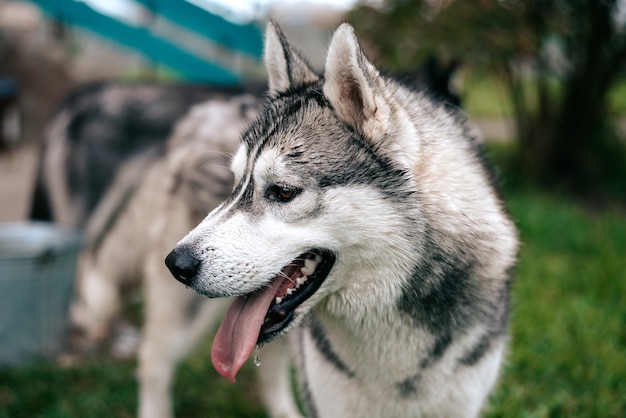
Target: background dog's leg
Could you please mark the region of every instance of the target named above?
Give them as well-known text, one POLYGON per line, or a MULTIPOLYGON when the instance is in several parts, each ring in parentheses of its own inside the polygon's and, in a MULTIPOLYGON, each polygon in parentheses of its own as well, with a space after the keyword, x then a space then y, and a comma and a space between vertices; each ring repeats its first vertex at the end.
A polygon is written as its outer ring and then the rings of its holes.
POLYGON ((162 252, 156 251, 146 259, 144 331, 139 356, 139 383, 140 387, 139 414, 140 418, 164 418, 173 416, 173 406, 171 396, 171 388, 176 367, 180 361, 187 357, 206 333, 220 319, 228 300, 209 300, 200 296, 173 280, 162 261, 162 252))
POLYGON ((260 352, 260 366, 257 368, 260 390, 263 401, 269 413, 272 418, 300 418, 302 417, 296 405, 290 377, 290 354, 288 344, 288 337, 283 337, 264 346, 260 352))
POLYGON ((93 347, 108 334, 110 322, 120 309, 119 290, 119 279, 114 265, 109 265, 109 271, 103 271, 94 258, 86 249, 80 256, 78 267, 78 282, 76 299, 72 306, 71 313, 73 322, 85 335, 86 339, 85 343, 93 347))

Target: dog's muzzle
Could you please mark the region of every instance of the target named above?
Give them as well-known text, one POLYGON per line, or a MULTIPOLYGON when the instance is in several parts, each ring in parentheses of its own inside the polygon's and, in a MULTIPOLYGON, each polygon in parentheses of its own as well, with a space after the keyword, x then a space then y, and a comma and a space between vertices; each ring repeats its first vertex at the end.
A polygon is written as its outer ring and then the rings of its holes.
POLYGON ((173 249, 167 256, 165 260, 166 265, 172 274, 177 280, 186 285, 189 286, 192 280, 198 273, 201 261, 193 256, 186 247, 182 246, 173 249))

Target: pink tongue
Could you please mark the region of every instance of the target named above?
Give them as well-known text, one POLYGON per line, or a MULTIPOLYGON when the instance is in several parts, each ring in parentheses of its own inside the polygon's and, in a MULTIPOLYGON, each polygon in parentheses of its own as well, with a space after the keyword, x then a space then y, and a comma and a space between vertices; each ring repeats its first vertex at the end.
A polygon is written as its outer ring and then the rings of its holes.
POLYGON ((213 366, 219 374, 234 382, 237 373, 252 353, 259 335, 262 324, 273 299, 283 281, 279 280, 274 280, 269 287, 260 292, 245 296, 240 296, 236 298, 229 308, 218 330, 213 342, 211 354, 213 366))

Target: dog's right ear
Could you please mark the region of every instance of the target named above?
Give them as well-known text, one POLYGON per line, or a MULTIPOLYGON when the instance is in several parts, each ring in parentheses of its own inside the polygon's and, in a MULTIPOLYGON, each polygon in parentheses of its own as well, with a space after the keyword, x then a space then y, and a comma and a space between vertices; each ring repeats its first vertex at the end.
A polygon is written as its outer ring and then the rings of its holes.
POLYGON ((303 57, 291 47, 285 36, 279 27, 274 21, 270 20, 266 29, 264 58, 269 78, 269 90, 270 94, 284 92, 292 88, 296 88, 319 80, 319 77, 303 57))

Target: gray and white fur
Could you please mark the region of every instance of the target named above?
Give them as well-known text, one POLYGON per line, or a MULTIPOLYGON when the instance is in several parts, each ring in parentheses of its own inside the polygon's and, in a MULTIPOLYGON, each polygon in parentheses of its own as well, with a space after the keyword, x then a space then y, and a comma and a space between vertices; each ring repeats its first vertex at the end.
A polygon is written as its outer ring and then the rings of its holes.
POLYGON ((265 60, 269 76, 269 97, 258 117, 246 131, 231 164, 236 184, 230 196, 184 237, 167 257, 167 265, 177 279, 207 297, 236 297, 213 345, 213 363, 221 374, 233 380, 255 341, 260 344, 290 332, 304 402, 309 417, 473 417, 479 414, 496 380, 506 349, 511 275, 518 247, 517 233, 497 192, 493 178, 472 129, 461 113, 383 75, 364 56, 352 28, 344 23, 332 36, 323 73, 319 75, 289 44, 275 23, 267 27, 265 60), (313 286, 287 283, 304 279, 313 286))

